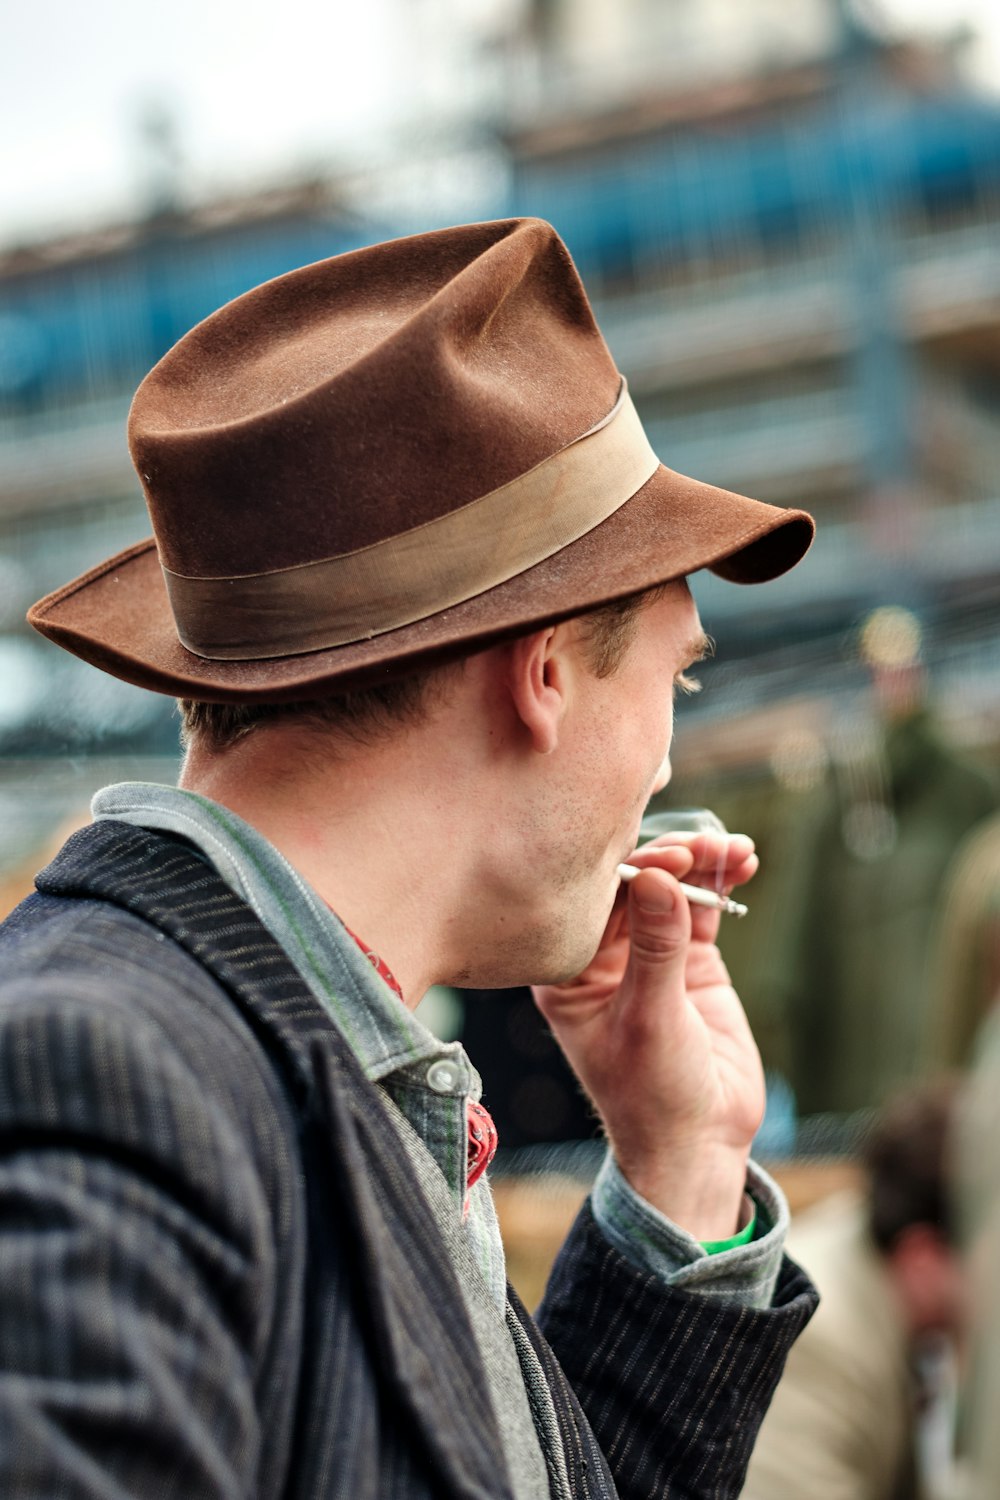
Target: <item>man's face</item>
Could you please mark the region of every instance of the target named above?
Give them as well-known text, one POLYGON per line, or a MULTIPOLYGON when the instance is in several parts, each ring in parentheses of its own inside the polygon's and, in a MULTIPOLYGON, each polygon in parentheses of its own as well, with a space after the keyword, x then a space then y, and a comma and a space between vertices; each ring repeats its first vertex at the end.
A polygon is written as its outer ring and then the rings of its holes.
POLYGON ((704 655, 707 642, 687 586, 679 582, 639 613, 633 639, 619 668, 607 678, 598 678, 588 666, 582 630, 573 648, 574 657, 559 745, 550 756, 537 756, 531 773, 535 780, 517 811, 517 846, 524 852, 517 882, 506 887, 501 898, 506 916, 509 971, 497 983, 545 982, 571 977, 585 968, 600 941, 619 883, 615 868, 635 849, 642 813, 650 797, 669 782, 674 694, 686 668, 704 655))
POLYGON ((685 669, 704 654, 705 639, 694 603, 685 583, 674 585, 638 615, 635 636, 619 669, 605 680, 581 674, 569 770, 565 794, 576 811, 574 849, 564 868, 566 889, 577 888, 581 901, 593 900, 595 913, 586 946, 596 947, 618 884, 616 868, 635 849, 641 817, 650 798, 669 784, 674 696, 685 669))

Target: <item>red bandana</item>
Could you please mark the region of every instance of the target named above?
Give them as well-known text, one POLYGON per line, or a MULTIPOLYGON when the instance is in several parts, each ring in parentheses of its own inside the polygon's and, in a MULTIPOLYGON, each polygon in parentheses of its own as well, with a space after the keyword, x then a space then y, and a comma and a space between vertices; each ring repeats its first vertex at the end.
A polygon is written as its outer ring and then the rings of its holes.
MULTIPOLYGON (((491 1164, 498 1146, 498 1137, 495 1125, 487 1109, 481 1103, 467 1100, 467 1172, 466 1181, 467 1191, 475 1184, 491 1164)), ((345 928, 379 975, 405 1005, 405 1001, 400 985, 384 960, 348 928, 345 928)))

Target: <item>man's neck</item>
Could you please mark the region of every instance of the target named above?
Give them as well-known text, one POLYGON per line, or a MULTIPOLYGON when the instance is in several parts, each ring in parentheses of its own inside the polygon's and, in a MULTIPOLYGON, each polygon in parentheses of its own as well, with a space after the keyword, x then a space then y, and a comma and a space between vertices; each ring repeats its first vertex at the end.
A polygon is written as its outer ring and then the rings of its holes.
POLYGON ((414 1007, 431 984, 453 976, 463 967, 463 919, 471 875, 476 800, 466 793, 467 770, 455 750, 450 767, 440 765, 448 742, 407 732, 372 747, 351 746, 340 752, 288 728, 257 731, 222 754, 211 754, 195 744, 187 758, 180 784, 231 809, 269 839, 359 938, 379 952, 398 979, 408 1004, 414 1007))

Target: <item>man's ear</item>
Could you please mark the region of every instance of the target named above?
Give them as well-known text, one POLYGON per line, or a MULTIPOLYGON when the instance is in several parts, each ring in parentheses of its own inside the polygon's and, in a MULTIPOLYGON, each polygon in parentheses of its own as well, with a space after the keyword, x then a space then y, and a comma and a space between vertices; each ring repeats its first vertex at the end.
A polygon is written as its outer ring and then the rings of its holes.
POLYGON ((567 691, 569 683, 568 634, 564 626, 557 625, 544 628, 513 641, 509 648, 509 687, 514 711, 530 737, 532 747, 539 753, 548 754, 556 749, 567 704, 567 691))

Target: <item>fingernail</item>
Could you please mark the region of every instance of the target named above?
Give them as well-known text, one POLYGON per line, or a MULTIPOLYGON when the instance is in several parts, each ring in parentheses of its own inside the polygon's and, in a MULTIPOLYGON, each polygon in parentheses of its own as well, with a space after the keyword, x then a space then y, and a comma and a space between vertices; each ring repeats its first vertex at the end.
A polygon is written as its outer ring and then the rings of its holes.
POLYGON ((675 905, 675 899, 673 891, 667 886, 658 883, 650 890, 648 886, 641 896, 636 892, 637 904, 642 911, 655 915, 660 916, 672 913, 675 905))

